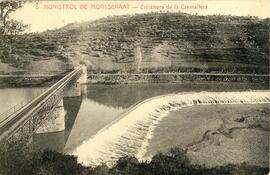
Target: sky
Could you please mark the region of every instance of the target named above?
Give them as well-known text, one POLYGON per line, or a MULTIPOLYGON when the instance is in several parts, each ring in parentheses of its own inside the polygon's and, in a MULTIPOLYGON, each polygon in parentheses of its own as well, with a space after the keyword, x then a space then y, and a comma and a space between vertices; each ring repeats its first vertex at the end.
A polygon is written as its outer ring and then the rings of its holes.
POLYGON ((160 9, 149 9, 150 7, 163 6, 165 11, 183 12, 192 14, 205 15, 220 14, 240 16, 257 16, 260 18, 265 18, 270 17, 270 0, 195 0, 188 0, 186 1, 43 1, 25 4, 24 7, 13 13, 11 17, 30 25, 30 28, 28 32, 41 32, 50 29, 54 29, 62 27, 70 23, 89 21, 109 16, 140 13, 155 12, 160 11, 160 9), (101 7, 104 6, 115 5, 127 7, 130 7, 125 9, 94 9, 93 6, 97 7, 101 7), (187 6, 205 7, 204 8, 190 9, 186 9, 187 6), (168 10, 167 7, 171 7, 168 10))

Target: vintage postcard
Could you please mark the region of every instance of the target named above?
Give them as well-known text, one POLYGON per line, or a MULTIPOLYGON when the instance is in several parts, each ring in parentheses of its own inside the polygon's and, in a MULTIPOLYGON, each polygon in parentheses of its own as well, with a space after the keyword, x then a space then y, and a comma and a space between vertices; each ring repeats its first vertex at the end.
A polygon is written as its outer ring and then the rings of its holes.
POLYGON ((119 1, 69 0, 65 1, 47 0, 0 0, 0 175, 218 175, 265 175, 269 173, 270 103, 269 77, 270 49, 270 0, 164 0, 119 1))

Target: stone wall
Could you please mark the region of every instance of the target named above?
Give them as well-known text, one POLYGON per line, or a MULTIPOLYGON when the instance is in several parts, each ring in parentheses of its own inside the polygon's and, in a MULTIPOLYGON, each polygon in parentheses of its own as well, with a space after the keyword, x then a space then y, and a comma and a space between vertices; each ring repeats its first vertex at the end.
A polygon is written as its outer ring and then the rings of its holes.
POLYGON ((259 83, 263 83, 268 84, 269 82, 269 75, 256 75, 246 74, 248 75, 242 74, 205 74, 193 73, 189 74, 173 73, 162 73, 158 74, 88 74, 88 83, 99 84, 114 84, 137 83, 160 83, 164 82, 165 83, 167 82, 178 83, 190 81, 191 82, 202 82, 206 81, 223 82, 242 82, 259 83))

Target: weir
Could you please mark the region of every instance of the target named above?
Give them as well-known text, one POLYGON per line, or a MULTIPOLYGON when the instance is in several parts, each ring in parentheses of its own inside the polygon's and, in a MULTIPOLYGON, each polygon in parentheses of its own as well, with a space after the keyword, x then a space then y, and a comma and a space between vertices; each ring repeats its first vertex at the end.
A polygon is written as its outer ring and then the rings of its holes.
POLYGON ((140 160, 144 160, 148 143, 151 138, 156 127, 159 123, 170 111, 174 111, 186 107, 190 107, 198 105, 247 104, 259 104, 270 103, 270 91, 248 91, 244 92, 210 92, 188 93, 183 93, 160 96, 143 101, 128 111, 116 121, 101 130, 92 138, 85 142, 70 154, 78 156, 78 161, 86 165, 90 165, 94 166, 99 165, 103 162, 108 162, 109 166, 113 165, 120 157, 127 156, 135 156, 140 160))

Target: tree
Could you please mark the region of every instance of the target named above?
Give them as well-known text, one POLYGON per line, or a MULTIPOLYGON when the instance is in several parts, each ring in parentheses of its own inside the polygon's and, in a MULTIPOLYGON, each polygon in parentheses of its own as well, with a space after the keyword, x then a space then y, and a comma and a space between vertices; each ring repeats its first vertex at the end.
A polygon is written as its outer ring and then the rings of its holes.
POLYGON ((11 0, 9 1, 8 0, 0 2, 0 22, 1 34, 3 34, 4 35, 7 29, 8 21, 10 17, 10 14, 23 6, 23 4, 27 1, 19 0, 11 0))
POLYGON ((28 26, 23 24, 23 23, 10 18, 10 14, 14 12, 25 4, 27 0, 5 0, 1 2, 0 3, 0 49, 1 49, 0 53, 0 57, 5 58, 9 57, 12 50, 12 43, 17 39, 18 35, 24 32, 28 26))
POLYGON ((12 19, 10 20, 6 23, 6 34, 8 42, 13 43, 18 37, 18 35, 22 34, 27 28, 29 25, 24 24, 18 21, 12 19))

